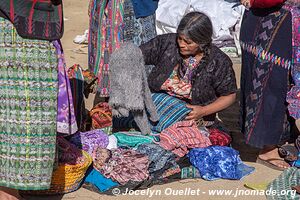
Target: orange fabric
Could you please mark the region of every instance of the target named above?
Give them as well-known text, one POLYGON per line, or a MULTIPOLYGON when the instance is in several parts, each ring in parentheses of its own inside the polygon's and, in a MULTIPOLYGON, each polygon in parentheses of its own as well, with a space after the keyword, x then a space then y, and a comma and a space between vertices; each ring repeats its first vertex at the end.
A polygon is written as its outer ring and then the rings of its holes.
POLYGON ((89 113, 92 119, 92 128, 95 129, 99 129, 107 127, 112 126, 112 114, 110 106, 106 102, 102 102, 98 104, 97 104, 89 113))

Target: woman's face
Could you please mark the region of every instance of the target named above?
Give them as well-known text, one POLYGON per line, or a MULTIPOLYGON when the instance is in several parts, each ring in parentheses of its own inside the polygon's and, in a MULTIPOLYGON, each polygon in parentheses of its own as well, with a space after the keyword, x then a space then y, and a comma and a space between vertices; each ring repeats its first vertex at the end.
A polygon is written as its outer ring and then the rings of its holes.
POLYGON ((180 52, 183 56, 194 56, 199 53, 199 45, 184 35, 183 34, 179 34, 177 40, 180 52))

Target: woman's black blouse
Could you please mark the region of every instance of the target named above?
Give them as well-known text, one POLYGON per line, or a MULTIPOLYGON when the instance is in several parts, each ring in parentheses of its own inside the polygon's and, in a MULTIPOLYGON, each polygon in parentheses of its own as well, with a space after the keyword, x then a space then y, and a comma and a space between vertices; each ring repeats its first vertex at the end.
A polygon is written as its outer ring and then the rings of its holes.
MULTIPOLYGON (((216 46, 212 45, 210 56, 204 64, 198 66, 193 73, 191 83, 192 81, 192 98, 190 103, 193 105, 207 105, 215 101, 219 97, 228 95, 236 92, 237 88, 235 75, 232 66, 232 62, 230 58, 216 46)), ((182 59, 179 53, 179 49, 177 43, 177 34, 173 33, 158 36, 146 43, 140 46, 143 54, 146 65, 155 65, 148 78, 149 86, 152 92, 158 92, 164 82, 168 79, 176 65, 181 63, 182 59)), ((213 120, 214 116, 210 118, 208 115, 207 120, 213 120)))

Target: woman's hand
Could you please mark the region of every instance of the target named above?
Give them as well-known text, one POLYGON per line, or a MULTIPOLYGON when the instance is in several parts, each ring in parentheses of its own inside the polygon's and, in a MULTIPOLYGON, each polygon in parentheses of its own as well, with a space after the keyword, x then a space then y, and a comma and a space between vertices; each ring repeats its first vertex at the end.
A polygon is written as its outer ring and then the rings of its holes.
POLYGON ((193 105, 187 104, 186 107, 192 109, 192 110, 185 119, 188 120, 195 120, 195 121, 201 118, 206 115, 208 114, 206 114, 207 110, 206 112, 206 108, 205 106, 193 105))
POLYGON ((217 99, 213 102, 212 103, 205 106, 196 105, 192 105, 188 104, 187 107, 192 109, 192 110, 188 115, 186 118, 186 120, 198 120, 203 117, 211 114, 216 113, 228 107, 233 104, 236 98, 236 93, 233 93, 226 96, 222 96, 217 99))

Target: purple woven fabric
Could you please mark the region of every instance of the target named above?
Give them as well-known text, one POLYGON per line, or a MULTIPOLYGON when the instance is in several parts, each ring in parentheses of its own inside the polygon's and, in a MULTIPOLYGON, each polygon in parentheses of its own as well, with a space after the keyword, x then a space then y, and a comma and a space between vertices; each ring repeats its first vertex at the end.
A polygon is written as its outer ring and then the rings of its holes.
POLYGON ((94 149, 99 147, 102 148, 106 148, 109 142, 108 136, 106 133, 99 129, 95 129, 97 130, 93 130, 85 132, 78 132, 72 136, 72 137, 70 140, 71 143, 75 144, 78 148, 82 149, 87 152, 88 152, 91 156, 94 149))

